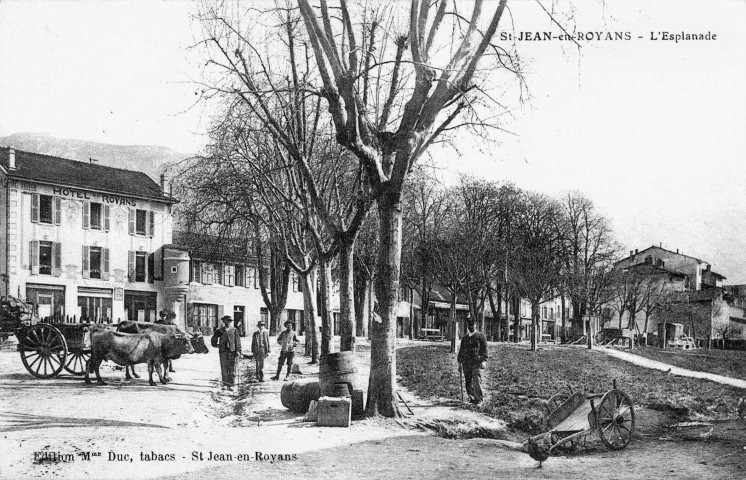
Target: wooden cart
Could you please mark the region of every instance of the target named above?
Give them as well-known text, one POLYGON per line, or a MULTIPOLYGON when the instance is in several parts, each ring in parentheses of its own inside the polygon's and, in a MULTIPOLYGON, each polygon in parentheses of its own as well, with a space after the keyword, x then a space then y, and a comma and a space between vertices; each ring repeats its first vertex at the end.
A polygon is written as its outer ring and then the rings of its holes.
POLYGON ((26 370, 37 378, 54 378, 64 370, 74 375, 84 375, 90 353, 90 323, 40 323, 32 313, 31 305, 12 297, 3 297, 0 303, 0 335, 14 334, 18 341, 17 347, 26 370))
POLYGON ((618 389, 614 380, 614 388, 603 394, 584 394, 570 390, 570 394, 559 394, 550 398, 547 403, 548 414, 547 416, 548 432, 532 437, 523 445, 532 458, 540 462, 544 461, 553 453, 559 450, 571 451, 590 434, 597 432, 605 446, 611 450, 620 450, 625 448, 631 441, 635 426, 634 406, 626 393, 618 389))

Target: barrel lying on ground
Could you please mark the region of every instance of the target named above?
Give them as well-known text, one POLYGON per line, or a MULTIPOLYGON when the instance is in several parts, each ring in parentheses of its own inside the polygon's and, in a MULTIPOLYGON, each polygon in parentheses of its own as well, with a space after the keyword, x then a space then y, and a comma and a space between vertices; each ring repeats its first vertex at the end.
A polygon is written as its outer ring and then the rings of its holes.
POLYGON ((306 378, 284 383, 281 389, 281 401, 283 406, 296 413, 306 413, 312 400, 318 400, 320 396, 319 380, 306 378))

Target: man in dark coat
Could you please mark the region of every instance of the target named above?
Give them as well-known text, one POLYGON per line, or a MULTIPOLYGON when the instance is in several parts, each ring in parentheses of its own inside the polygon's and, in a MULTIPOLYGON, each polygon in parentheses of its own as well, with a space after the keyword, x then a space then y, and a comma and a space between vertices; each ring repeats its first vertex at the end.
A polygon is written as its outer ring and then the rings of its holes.
POLYGON ((466 385, 466 390, 470 399, 470 403, 477 405, 482 401, 483 397, 481 386, 481 368, 488 357, 487 348, 487 343, 484 334, 476 331, 476 324, 474 318, 468 317, 467 322, 468 332, 462 337, 457 359, 463 371, 466 385))
POLYGON ((264 329, 265 323, 264 321, 259 321, 257 325, 259 329, 253 333, 252 340, 251 351, 255 360, 256 370, 255 374, 258 382, 264 382, 263 370, 265 358, 270 354, 270 347, 268 331, 264 329))
POLYGON ((221 319, 224 325, 223 327, 217 329, 212 340, 213 345, 217 344, 219 351, 223 387, 232 392, 235 379, 236 360, 240 355, 242 350, 240 336, 238 330, 232 326, 233 321, 232 317, 226 315, 221 319))
POLYGON ((284 325, 286 329, 278 335, 277 341, 281 346, 281 350, 276 374, 271 380, 278 380, 282 369, 283 363, 287 360, 287 371, 285 379, 286 381, 289 377, 291 372, 293 361, 295 348, 299 342, 294 330, 294 323, 290 321, 286 321, 284 325))

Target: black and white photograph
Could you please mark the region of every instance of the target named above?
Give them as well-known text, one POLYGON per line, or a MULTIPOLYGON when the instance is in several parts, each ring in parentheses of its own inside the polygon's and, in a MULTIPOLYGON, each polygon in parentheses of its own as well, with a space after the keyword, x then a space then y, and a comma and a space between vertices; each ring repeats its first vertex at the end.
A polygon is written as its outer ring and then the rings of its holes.
POLYGON ((746 1, 731 0, 0 0, 0 479, 553 479, 746 479, 746 109, 746 1))

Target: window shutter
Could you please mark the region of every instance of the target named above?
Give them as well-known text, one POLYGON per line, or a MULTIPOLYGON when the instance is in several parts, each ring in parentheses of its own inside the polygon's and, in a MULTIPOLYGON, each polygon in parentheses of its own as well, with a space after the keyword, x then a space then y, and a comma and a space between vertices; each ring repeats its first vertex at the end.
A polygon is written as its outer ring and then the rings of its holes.
POLYGON ((90 246, 82 246, 82 277, 85 279, 90 278, 90 246))
POLYGON ((53 197, 54 199, 54 224, 56 225, 60 225, 61 223, 61 197, 53 197))
POLYGON ((130 208, 128 209, 129 215, 129 234, 134 236, 135 232, 135 221, 136 213, 134 209, 130 208))
POLYGON ((39 195, 34 193, 35 194, 31 194, 31 221, 35 223, 39 222, 39 195))
POLYGON ((155 212, 153 211, 149 211, 148 214, 148 219, 147 234, 149 237, 153 237, 154 235, 155 219, 155 212))
POLYGON ((102 248, 102 280, 107 281, 110 279, 110 272, 109 261, 110 257, 108 248, 102 248))
POLYGON ((223 263, 218 263, 215 269, 215 273, 217 277, 215 282, 219 285, 223 285, 225 284, 225 280, 224 269, 225 267, 223 263))
POLYGON ((31 273, 35 275, 39 273, 39 241, 33 239, 30 243, 30 251, 29 249, 30 257, 30 261, 31 273))
POLYGON ((107 233, 110 229, 110 206, 108 205, 104 205, 103 208, 103 230, 107 233))
POLYGON ((85 229, 89 229, 90 227, 90 202, 88 201, 83 201, 82 218, 82 228, 85 229))
POLYGON ((146 258, 146 278, 149 283, 154 283, 154 254, 149 254, 146 258))
MULTIPOLYGON (((135 251, 130 250, 128 253, 128 277, 129 282, 135 282, 136 277, 135 258, 135 251)), ((131 208, 129 212, 132 212, 131 208)))
POLYGON ((52 275, 57 277, 61 277, 61 244, 55 241, 52 245, 52 275))

